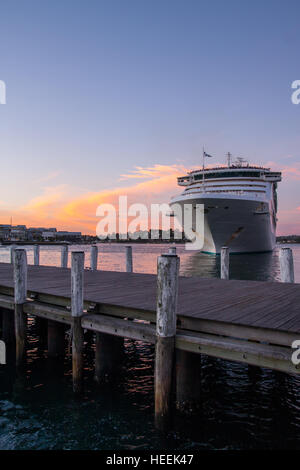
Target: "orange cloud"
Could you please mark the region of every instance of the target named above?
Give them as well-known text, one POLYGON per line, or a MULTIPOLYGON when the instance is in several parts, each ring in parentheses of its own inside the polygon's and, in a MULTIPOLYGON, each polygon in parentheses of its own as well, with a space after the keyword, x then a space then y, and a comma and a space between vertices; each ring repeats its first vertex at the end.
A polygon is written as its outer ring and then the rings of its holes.
POLYGON ((180 172, 184 174, 188 171, 184 166, 180 165, 174 165, 170 166, 166 165, 155 164, 154 166, 144 168, 137 165, 133 171, 129 174, 121 175, 120 180, 147 178, 149 179, 158 178, 172 174, 178 175, 180 172))
POLYGON ((63 199, 66 195, 66 185, 60 185, 53 187, 46 187, 43 194, 34 198, 28 203, 21 207, 21 210, 28 212, 34 211, 47 210, 48 212, 52 212, 56 210, 63 199))
MULTIPOLYGON (((96 226, 99 220, 96 216, 96 210, 99 205, 105 203, 113 204, 117 209, 119 196, 126 195, 128 199, 128 204, 142 203, 148 206, 152 203, 167 203, 174 194, 181 192, 181 188, 177 186, 177 177, 196 168, 186 168, 182 165, 163 165, 157 164, 149 167, 136 167, 128 174, 121 175, 120 180, 129 182, 125 187, 116 187, 112 189, 98 192, 89 192, 79 196, 72 196, 70 189, 65 185, 44 188, 44 192, 13 211, 1 204, 0 211, 2 223, 9 223, 9 219, 12 214, 14 224, 25 224, 29 226, 43 226, 48 227, 55 226, 61 230, 74 230, 86 233, 95 234, 96 226)), ((300 232, 300 227, 295 217, 299 215, 300 206, 288 213, 284 211, 279 213, 280 224, 279 233, 300 232)), ((282 167, 272 161, 267 165, 273 169, 283 170, 285 182, 287 178, 300 180, 300 165, 296 164, 282 167)))
POLYGON ((25 224, 29 226, 57 226, 57 228, 64 230, 76 230, 94 234, 98 220, 96 216, 96 210, 99 205, 105 203, 113 204, 117 209, 118 205, 119 196, 126 195, 128 198, 128 204, 141 203, 148 205, 155 203, 169 202, 171 196, 181 190, 177 186, 177 176, 185 174, 188 170, 181 165, 157 165, 145 168, 140 167, 136 167, 131 174, 121 176, 121 180, 144 179, 147 181, 135 182, 125 187, 117 187, 113 189, 97 192, 90 192, 81 196, 71 197, 66 185, 45 188, 44 193, 41 195, 32 199, 21 207, 14 211, 0 210, 0 216, 6 220, 12 214, 14 224, 25 224))
POLYGON ((155 165, 154 167, 144 168, 136 168, 131 175, 123 175, 122 179, 146 178, 148 180, 124 187, 93 193, 89 193, 74 199, 63 206, 58 214, 59 218, 68 220, 72 223, 80 224, 91 232, 95 231, 97 222, 96 211, 98 205, 106 203, 113 204, 117 209, 120 196, 126 195, 128 199, 128 204, 141 203, 148 206, 152 203, 157 203, 168 202, 173 194, 178 191, 177 184, 177 177, 185 173, 187 169, 180 165, 174 165, 170 166, 162 165, 155 165))

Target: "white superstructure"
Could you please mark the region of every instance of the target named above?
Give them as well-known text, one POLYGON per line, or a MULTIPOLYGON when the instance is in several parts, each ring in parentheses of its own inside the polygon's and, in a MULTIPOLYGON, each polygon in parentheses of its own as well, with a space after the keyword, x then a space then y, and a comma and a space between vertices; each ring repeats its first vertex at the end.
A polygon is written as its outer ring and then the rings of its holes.
POLYGON ((193 171, 184 176, 178 178, 178 185, 186 187, 181 195, 173 197, 170 203, 171 207, 176 203, 181 205, 188 203, 193 205, 193 210, 196 209, 196 204, 204 204, 204 245, 202 251, 210 253, 220 253, 222 246, 228 246, 232 253, 258 252, 273 251, 276 242, 277 206, 277 184, 281 179, 281 173, 272 171, 268 168, 252 166, 240 159, 231 165, 230 153, 228 156, 228 166, 209 168, 193 171))

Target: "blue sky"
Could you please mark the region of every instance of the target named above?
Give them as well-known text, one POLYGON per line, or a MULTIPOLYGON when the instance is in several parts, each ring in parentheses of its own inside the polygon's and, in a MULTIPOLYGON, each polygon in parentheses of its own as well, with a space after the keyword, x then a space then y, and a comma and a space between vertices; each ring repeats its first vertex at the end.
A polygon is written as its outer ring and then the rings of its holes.
POLYGON ((108 1, 48 0, 39 1, 9 0, 1 3, 0 54, 0 78, 7 84, 7 105, 0 105, 0 148, 2 159, 2 183, 0 187, 0 222, 5 223, 9 214, 13 214, 16 222, 22 223, 22 211, 28 222, 35 221, 25 212, 38 200, 45 213, 50 207, 41 205, 49 195, 60 194, 61 200, 52 207, 51 222, 56 221, 54 211, 61 211, 64 203, 88 194, 128 187, 128 181, 119 181, 120 175, 132 172, 136 166, 144 167, 182 165, 186 167, 198 165, 203 144, 219 164, 224 161, 227 150, 257 163, 274 162, 276 169, 286 168, 286 177, 280 188, 281 231, 300 230, 300 188, 299 128, 300 120, 300 107, 291 103, 291 82, 300 78, 299 53, 299 1, 249 1, 139 0, 108 1))

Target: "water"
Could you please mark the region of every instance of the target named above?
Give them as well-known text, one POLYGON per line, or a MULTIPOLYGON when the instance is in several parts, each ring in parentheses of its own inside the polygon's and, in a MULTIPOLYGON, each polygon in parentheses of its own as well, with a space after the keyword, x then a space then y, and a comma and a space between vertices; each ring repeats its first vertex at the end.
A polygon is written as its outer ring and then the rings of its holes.
MULTIPOLYGON (((118 384, 97 388, 93 380, 94 345, 85 347, 85 396, 78 401, 72 394, 71 367, 71 357, 67 349, 64 363, 59 367, 47 358, 45 346, 37 337, 34 319, 29 320, 29 344, 26 377, 16 377, 14 369, 7 366, 0 366, 0 449, 80 449, 121 450, 162 449, 166 450, 237 449, 269 448, 273 449, 300 448, 300 378, 265 369, 259 374, 245 365, 204 357, 201 371, 202 389, 201 409, 188 418, 175 412, 173 430, 163 438, 153 427, 153 346, 137 341, 125 340, 126 351, 118 384)), ((231 278, 279 281, 278 250, 271 253, 252 255, 235 255, 231 257, 231 278)), ((207 277, 219 276, 219 257, 184 251, 184 246, 177 246, 181 259, 181 274, 189 276, 196 275, 207 277)), ((156 272, 156 260, 158 255, 167 249, 162 245, 139 245, 135 244, 133 259, 135 272, 156 272)), ((99 245, 99 269, 124 270, 125 258, 122 245, 99 245)), ((59 265, 60 255, 57 247, 43 247, 41 254, 41 264, 59 265)), ((292 245, 294 255, 296 282, 300 283, 300 245, 292 245)), ((9 261, 8 249, 0 249, 0 262, 9 261)), ((86 264, 89 264, 89 247, 79 246, 86 251, 86 264)), ((28 261, 32 264, 32 253, 28 249, 28 261)), ((72 250, 80 247, 72 246, 72 250)))

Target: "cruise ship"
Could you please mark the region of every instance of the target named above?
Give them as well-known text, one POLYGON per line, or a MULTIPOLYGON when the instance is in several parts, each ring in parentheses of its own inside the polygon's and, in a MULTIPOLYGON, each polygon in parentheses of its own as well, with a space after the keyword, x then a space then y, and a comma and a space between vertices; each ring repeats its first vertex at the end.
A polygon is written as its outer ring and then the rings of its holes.
POLYGON ((227 166, 220 166, 213 168, 204 168, 205 157, 211 157, 203 151, 203 168, 192 172, 178 178, 178 185, 185 187, 183 193, 178 196, 173 197, 170 203, 171 209, 174 204, 180 204, 181 208, 185 204, 189 204, 194 212, 197 204, 204 204, 204 229, 201 235, 194 230, 195 236, 201 237, 201 251, 208 253, 219 254, 223 246, 229 247, 231 253, 248 253, 273 251, 276 242, 277 208, 277 185, 281 180, 281 172, 275 172, 268 168, 257 166, 253 166, 241 158, 231 163, 232 158, 229 152, 227 156, 227 166))

